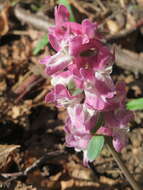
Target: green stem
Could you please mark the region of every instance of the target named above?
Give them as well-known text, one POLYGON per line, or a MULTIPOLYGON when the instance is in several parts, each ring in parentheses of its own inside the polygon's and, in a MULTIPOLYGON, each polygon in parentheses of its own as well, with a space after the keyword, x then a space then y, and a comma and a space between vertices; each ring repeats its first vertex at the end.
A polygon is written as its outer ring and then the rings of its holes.
POLYGON ((141 189, 137 183, 136 182, 132 175, 131 175, 129 171, 124 164, 120 158, 118 154, 114 149, 112 145, 109 143, 107 143, 107 146, 111 153, 113 157, 117 163, 119 167, 130 184, 134 190, 141 190, 141 189))

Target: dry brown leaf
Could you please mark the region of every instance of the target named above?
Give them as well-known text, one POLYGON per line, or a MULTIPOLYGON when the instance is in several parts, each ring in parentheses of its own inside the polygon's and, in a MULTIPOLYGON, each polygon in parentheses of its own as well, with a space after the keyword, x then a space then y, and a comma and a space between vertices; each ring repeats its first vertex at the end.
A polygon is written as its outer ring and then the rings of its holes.
POLYGON ((8 14, 9 6, 7 3, 3 8, 0 13, 0 36, 2 36, 6 34, 8 32, 9 28, 8 14))
POLYGON ((95 177, 91 169, 87 168, 86 168, 83 166, 79 164, 74 162, 75 161, 71 161, 65 165, 66 169, 70 175, 71 177, 81 180, 94 180, 95 178, 95 177))
POLYGON ((111 186, 114 185, 119 182, 118 178, 117 180, 109 178, 109 177, 102 176, 101 175, 100 180, 101 183, 111 185, 111 186))
POLYGON ((31 185, 27 185, 23 183, 20 181, 18 181, 14 189, 15 190, 37 190, 37 188, 36 188, 31 185))
POLYGON ((74 186, 74 180, 72 178, 71 180, 65 181, 61 181, 61 189, 64 190, 65 190, 74 186))
POLYGON ((127 20, 126 27, 127 29, 131 28, 131 27, 136 25, 136 21, 134 16, 129 13, 127 15, 127 20))
POLYGON ((106 23, 109 30, 111 34, 115 34, 115 33, 119 32, 120 29, 118 24, 116 24, 118 23, 112 20, 107 20, 107 22, 106 23))
POLYGON ((12 158, 11 156, 12 154, 15 150, 16 149, 20 147, 19 145, 0 145, 0 170, 4 169, 7 165, 11 162, 12 158))

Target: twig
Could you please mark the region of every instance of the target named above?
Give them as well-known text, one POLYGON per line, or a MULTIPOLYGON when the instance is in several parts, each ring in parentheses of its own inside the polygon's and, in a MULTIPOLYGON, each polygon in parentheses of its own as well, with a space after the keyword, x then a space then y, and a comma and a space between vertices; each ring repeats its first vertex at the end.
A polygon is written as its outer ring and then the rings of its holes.
POLYGON ((25 36, 23 35, 28 36, 29 34, 29 32, 28 31, 24 31, 20 30, 22 31, 18 30, 13 30, 15 31, 11 31, 8 33, 21 36, 25 36))
POLYGON ((143 19, 142 19, 140 20, 136 23, 136 24, 132 26, 128 29, 125 29, 116 34, 112 35, 108 34, 110 35, 106 36, 106 41, 109 41, 107 42, 114 40, 124 37, 133 32, 138 28, 142 26, 143 24, 143 19))
MULTIPOLYGON (((45 15, 38 15, 31 13, 28 11, 22 8, 18 5, 17 5, 14 10, 15 16, 20 20, 25 23, 26 23, 30 24, 37 29, 47 32, 49 27, 53 25, 53 19, 51 19, 45 15)), ((106 41, 109 42, 116 39, 124 37, 133 32, 138 28, 142 26, 143 24, 143 19, 141 19, 134 25, 130 27, 132 28, 126 29, 125 29, 116 34, 112 35, 110 35, 110 34, 106 36, 106 41)), ((74 5, 80 12, 86 15, 91 19, 91 15, 74 0, 70 0, 70 3, 74 5)), ((104 22, 100 25, 102 26, 104 23, 104 22)))
POLYGON ((24 170, 24 171, 13 173, 2 173, 1 176, 5 178, 7 178, 9 179, 5 182, 7 183, 12 181, 18 178, 18 177, 27 176, 27 174, 38 168, 43 164, 47 162, 49 160, 51 160, 55 158, 56 156, 56 160, 59 156, 60 157, 67 154, 65 153, 67 152, 62 151, 57 151, 53 152, 50 152, 46 154, 36 161, 29 167, 24 170))
POLYGON ((44 88, 42 92, 38 95, 37 95, 33 101, 33 105, 34 104, 38 105, 36 104, 40 102, 41 103, 40 99, 41 100, 44 100, 44 98, 46 95, 48 91, 48 89, 44 88))
POLYGON ((70 3, 76 8, 77 8, 80 13, 84 14, 90 18, 91 16, 89 12, 84 9, 81 5, 82 4, 78 4, 80 3, 75 0, 69 0, 70 3))
POLYGON ((104 27, 102 26, 105 25, 108 20, 115 18, 115 16, 116 16, 120 13, 124 13, 124 9, 119 9, 117 10, 110 15, 108 16, 103 20, 102 21, 99 26, 100 28, 104 27))
POLYGON ((118 165, 121 170, 130 184, 134 190, 141 190, 137 183, 136 182, 133 177, 128 170, 122 161, 117 153, 114 149, 112 145, 109 143, 107 143, 107 146, 111 153, 118 165))
MULTIPOLYGON (((100 12, 101 14, 101 9, 99 7, 95 6, 92 6, 94 5, 89 2, 85 2, 83 5, 84 9, 86 6, 86 8, 90 8, 90 9, 94 10, 94 11, 99 13, 100 12)), ((96 14, 96 13, 95 12, 95 14, 96 14)))
POLYGON ((20 5, 17 5, 14 10, 15 16, 20 20, 25 23, 31 24, 31 25, 37 29, 47 32, 48 30, 48 26, 49 28, 52 24, 53 26, 53 20, 48 17, 44 15, 45 16, 33 14, 28 11, 27 11, 19 6, 20 5))
POLYGON ((122 49, 116 46, 115 49, 115 63, 120 67, 124 69, 126 69, 135 73, 142 73, 143 75, 143 56, 140 56, 143 54, 138 54, 128 50, 124 49, 122 49))
POLYGON ((107 12, 107 9, 104 5, 101 0, 96 0, 96 1, 103 10, 105 12, 107 12))
POLYGON ((28 73, 25 73, 27 74, 23 77, 23 81, 19 84, 16 84, 15 88, 13 89, 14 93, 19 94, 20 94, 29 88, 29 87, 32 83, 38 79, 39 79, 39 76, 37 75, 32 74, 31 76, 29 71, 28 73))
POLYGON ((37 85, 45 80, 44 78, 39 75, 33 75, 35 74, 28 75, 31 73, 29 72, 24 76, 24 79, 20 84, 19 83, 17 88, 17 84, 14 88, 13 91, 14 93, 20 95, 16 98, 15 103, 18 103, 27 93, 37 85))

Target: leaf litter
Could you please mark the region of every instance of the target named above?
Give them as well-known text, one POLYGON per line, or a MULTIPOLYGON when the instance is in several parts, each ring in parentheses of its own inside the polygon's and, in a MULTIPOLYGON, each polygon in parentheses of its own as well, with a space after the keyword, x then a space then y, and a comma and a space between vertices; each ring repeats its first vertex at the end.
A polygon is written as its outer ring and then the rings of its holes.
MULTIPOLYGON (((0 171, 4 173, 13 173, 22 171, 31 165, 42 156, 48 152, 55 150, 65 150, 64 139, 64 121, 66 114, 64 110, 58 112, 53 105, 46 105, 44 102, 44 97, 51 87, 47 79, 34 84, 34 88, 27 90, 17 103, 15 100, 20 96, 13 91, 25 81, 25 76, 30 77, 34 75, 31 71, 31 66, 35 66, 38 61, 47 54, 54 53, 50 46, 46 43, 35 57, 32 51, 40 36, 43 36, 43 32, 35 30, 31 26, 23 25, 23 23, 19 23, 20 30, 13 27, 9 28, 9 23, 13 25, 16 21, 9 18, 5 12, 7 21, 4 27, 6 27, 5 32, 1 33, 2 37, 0 47, 0 104, 1 108, 0 113, 1 132, 0 143, 1 141, 0 150, 0 171), (21 147, 19 152, 14 152, 21 147), (13 157, 17 158, 16 162, 13 157), (44 93, 42 91, 46 89, 44 93)), ((55 160, 50 160, 46 162, 39 168, 28 174, 25 179, 16 178, 7 185, 8 189, 17 190, 33 190, 60 189, 64 190, 68 189, 72 190, 81 189, 91 189, 95 188, 100 190, 131 189, 121 174, 112 158, 105 148, 94 164, 94 170, 89 169, 82 166, 81 153, 75 154, 72 149, 65 149, 69 153, 63 158, 55 160)), ((135 123, 131 125, 130 141, 128 146, 122 153, 122 158, 128 166, 130 171, 133 172, 137 180, 142 184, 142 172, 143 168, 142 159, 142 142, 143 132, 142 127, 143 113, 138 111, 136 114, 135 123)), ((109 0, 105 8, 105 0, 97 7, 95 2, 91 0, 90 5, 88 1, 84 1, 80 0, 77 7, 76 1, 71 1, 72 6, 75 10, 75 15, 79 20, 88 15, 93 20, 97 19, 101 20, 106 18, 112 20, 107 16, 110 9, 114 17, 114 11, 118 6, 118 0, 113 3, 109 0)), ((143 90, 141 83, 143 79, 141 73, 137 76, 133 73, 116 66, 113 72, 113 76, 116 81, 122 79, 128 84, 128 98, 131 99, 142 96, 143 90), (138 88, 134 88, 135 84, 138 88)), ((132 25, 133 21, 138 18, 138 14, 135 18, 130 17, 131 11, 120 13, 124 16, 128 15, 128 24, 126 20, 123 27, 118 25, 117 19, 113 19, 118 28, 114 29, 114 35, 118 34, 119 30, 123 30, 124 26, 127 30, 127 25, 132 25)), ((47 1, 43 1, 47 7, 47 13, 51 16, 56 2, 53 0, 47 1), (51 7, 49 10, 49 4, 51 7)), ((113 23, 109 21, 105 25, 109 35, 113 35, 110 28, 113 23)), ((128 37, 132 43, 134 48, 137 41, 137 34, 133 38, 128 37)), ((124 47, 122 40, 118 43, 124 47)), ((125 47, 130 48, 126 41, 125 47)), ((8 179, 3 179, 5 183, 8 179)), ((28 3, 33 3, 32 0, 28 3)))

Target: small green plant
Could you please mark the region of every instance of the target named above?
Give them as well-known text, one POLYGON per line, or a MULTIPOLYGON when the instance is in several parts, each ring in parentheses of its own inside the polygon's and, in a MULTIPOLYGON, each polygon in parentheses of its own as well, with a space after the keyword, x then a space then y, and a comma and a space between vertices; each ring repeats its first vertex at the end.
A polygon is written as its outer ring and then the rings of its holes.
POLYGON ((36 55, 42 50, 44 49, 44 48, 48 43, 49 42, 47 34, 43 36, 42 37, 38 42, 36 45, 36 46, 33 50, 33 54, 36 55))
POLYGON ((136 98, 138 99, 134 99, 128 102, 126 106, 128 108, 126 109, 133 110, 143 110, 143 98, 136 98))

